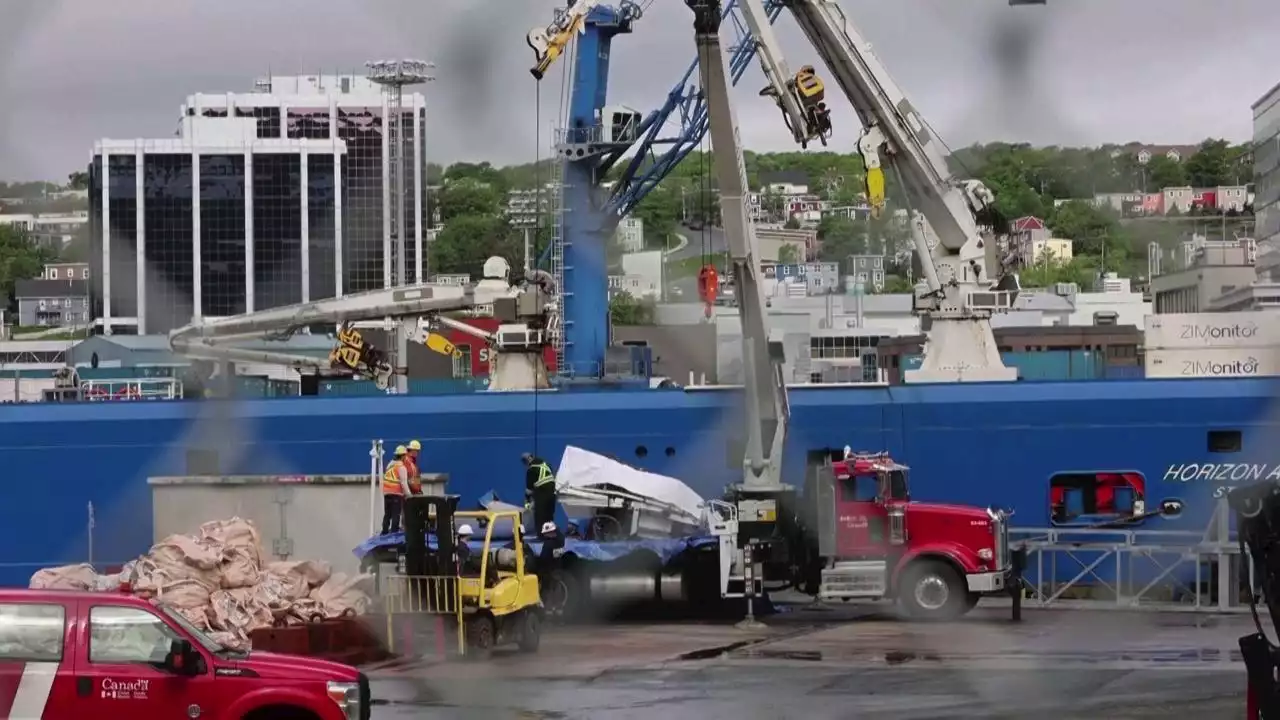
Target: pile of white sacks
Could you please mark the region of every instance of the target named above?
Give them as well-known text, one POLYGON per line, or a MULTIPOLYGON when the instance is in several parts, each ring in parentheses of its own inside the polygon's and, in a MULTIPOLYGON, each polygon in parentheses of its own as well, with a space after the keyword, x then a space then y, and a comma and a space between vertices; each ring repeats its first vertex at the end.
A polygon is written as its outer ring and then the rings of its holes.
POLYGON ((237 517, 203 524, 195 535, 172 535, 115 574, 101 576, 88 564, 44 569, 37 572, 30 581, 30 588, 111 591, 127 588, 133 594, 166 604, 222 645, 247 649, 250 631, 261 628, 302 623, 366 613, 371 599, 365 591, 371 576, 332 573, 328 563, 312 561, 267 561, 262 552, 259 533, 252 523, 237 517))

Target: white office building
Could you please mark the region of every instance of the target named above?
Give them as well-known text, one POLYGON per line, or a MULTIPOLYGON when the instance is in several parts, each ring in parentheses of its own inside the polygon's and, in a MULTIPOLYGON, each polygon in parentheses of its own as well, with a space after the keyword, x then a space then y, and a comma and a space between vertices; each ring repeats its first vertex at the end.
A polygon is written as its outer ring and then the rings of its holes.
POLYGON ((257 81, 255 92, 191 95, 183 106, 177 138, 98 141, 90 171, 94 315, 108 331, 161 333, 197 317, 218 317, 389 286, 393 281, 397 237, 405 237, 408 283, 424 275, 424 171, 425 103, 422 94, 404 93, 404 229, 394 228, 391 210, 388 115, 388 99, 381 87, 361 75, 278 77, 257 81))

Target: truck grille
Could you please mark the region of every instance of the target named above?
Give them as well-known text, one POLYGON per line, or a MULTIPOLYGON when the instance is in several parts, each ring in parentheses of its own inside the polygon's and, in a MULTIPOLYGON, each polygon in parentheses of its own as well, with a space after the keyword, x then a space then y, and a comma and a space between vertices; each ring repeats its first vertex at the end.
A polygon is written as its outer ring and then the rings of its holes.
POLYGON ((1007 569, 1010 565, 1009 539, 1007 517, 1003 511, 996 511, 996 515, 991 525, 995 543, 995 552, 994 565, 997 570, 1002 571, 1007 569))

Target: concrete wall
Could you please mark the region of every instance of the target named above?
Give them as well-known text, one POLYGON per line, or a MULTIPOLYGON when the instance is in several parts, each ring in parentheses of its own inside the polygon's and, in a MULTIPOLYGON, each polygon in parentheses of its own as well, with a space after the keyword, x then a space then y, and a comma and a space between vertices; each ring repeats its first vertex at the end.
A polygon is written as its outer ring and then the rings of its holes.
MULTIPOLYGON (((358 571, 358 561, 351 550, 370 536, 370 477, 365 475, 287 477, 273 476, 156 477, 148 479, 152 497, 153 540, 157 542, 170 535, 192 533, 203 523, 237 516, 253 522, 261 534, 263 550, 272 560, 309 559, 328 561, 336 571, 352 573, 358 571)), ((381 508, 379 499, 376 520, 381 522, 381 508)))

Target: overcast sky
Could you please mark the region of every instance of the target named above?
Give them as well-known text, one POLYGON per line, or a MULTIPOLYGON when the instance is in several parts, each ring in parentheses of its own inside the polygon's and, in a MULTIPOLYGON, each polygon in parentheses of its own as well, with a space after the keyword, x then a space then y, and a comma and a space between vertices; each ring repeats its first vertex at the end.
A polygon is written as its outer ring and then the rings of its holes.
MULTIPOLYGON (((555 0, 2 0, 0 15, 0 179, 58 179, 84 166, 95 138, 171 137, 183 99, 192 92, 248 91, 256 76, 356 70, 368 59, 407 56, 436 61, 439 79, 427 89, 432 115, 430 153, 438 161, 528 162, 536 155, 535 84, 526 70, 533 60, 523 38, 533 24, 548 21, 555 0)), ((978 140, 1011 139, 1060 144, 1115 142, 1192 143, 1212 135, 1243 141, 1251 134, 1250 105, 1280 79, 1275 33, 1280 26, 1280 1, 1259 0, 1051 0, 1048 8, 1008 8, 1005 0, 843 0, 843 6, 929 121, 954 148, 978 140)), ((644 0, 652 3, 634 34, 615 43, 610 100, 645 111, 656 107, 693 58, 691 14, 682 0, 644 0)), ((751 149, 787 149, 790 143, 776 110, 755 96, 764 80, 753 67, 737 97, 744 142, 751 149)), ((548 144, 559 110, 560 76, 554 71, 542 85, 542 145, 548 144)), ((817 60, 786 15, 780 21, 782 41, 792 67, 817 60)), ((846 103, 831 97, 836 113, 835 149, 853 150, 858 125, 846 103)))

